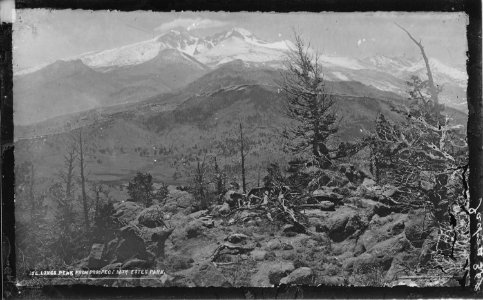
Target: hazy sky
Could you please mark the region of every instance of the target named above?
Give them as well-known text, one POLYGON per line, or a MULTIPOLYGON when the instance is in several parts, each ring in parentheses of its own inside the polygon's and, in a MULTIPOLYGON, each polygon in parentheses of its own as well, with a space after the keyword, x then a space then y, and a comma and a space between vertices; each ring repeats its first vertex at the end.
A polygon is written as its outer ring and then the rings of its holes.
POLYGON ((326 55, 347 56, 358 58, 376 55, 419 57, 418 49, 394 23, 396 22, 409 30, 416 38, 421 40, 429 56, 434 57, 451 66, 464 67, 466 60, 466 31, 467 17, 462 13, 290 13, 241 13, 179 12, 171 13, 65 10, 53 10, 37 9, 33 10, 18 10, 13 34, 14 52, 14 69, 24 69, 79 55, 87 52, 108 49, 152 38, 180 25, 190 30, 193 34, 202 36, 234 27, 244 27, 260 38, 270 41, 292 38, 293 29, 302 34, 305 39, 310 41, 313 48, 326 55))

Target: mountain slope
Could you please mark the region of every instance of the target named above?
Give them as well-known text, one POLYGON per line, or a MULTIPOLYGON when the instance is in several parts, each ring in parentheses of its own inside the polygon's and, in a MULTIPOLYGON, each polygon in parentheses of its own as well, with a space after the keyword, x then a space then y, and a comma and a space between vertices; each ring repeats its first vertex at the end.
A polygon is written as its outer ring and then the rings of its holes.
POLYGON ((70 61, 59 61, 36 72, 14 78, 15 113, 14 118, 16 124, 22 124, 38 122, 58 116, 83 111, 95 108, 132 102, 137 102, 159 94, 173 91, 182 87, 207 72, 208 68, 192 57, 177 50, 167 49, 160 52, 154 57, 144 63, 101 71, 92 69, 80 60, 70 61))
POLYGON ((100 106, 108 99, 108 95, 120 89, 121 85, 108 75, 97 72, 88 67, 79 60, 74 61, 59 61, 37 72, 23 76, 14 78, 14 117, 15 123, 21 124, 41 121, 57 115, 61 115, 85 110, 100 106))
MULTIPOLYGON (((34 160, 38 171, 45 180, 53 180, 55 172, 62 167, 62 159, 74 128, 82 128, 85 135, 89 136, 87 158, 91 180, 116 184, 127 182, 137 171, 150 172, 156 179, 175 184, 186 184, 193 164, 206 153, 216 154, 220 166, 232 178, 239 175, 238 124, 243 123, 246 139, 248 178, 257 178, 258 167, 264 169, 270 162, 284 162, 290 157, 283 149, 284 142, 280 133, 285 126, 291 126, 291 122, 283 112, 284 101, 274 83, 280 74, 279 70, 256 67, 238 60, 223 65, 195 80, 185 88, 173 93, 154 96, 144 101, 97 109, 71 116, 56 123, 50 121, 21 128, 25 138, 16 141, 16 158, 18 162, 34 160)), ((392 111, 392 106, 404 104, 404 99, 396 94, 384 91, 352 81, 327 81, 327 87, 334 97, 336 110, 341 119, 336 141, 356 141, 367 131, 374 130, 374 121, 380 112, 393 120, 401 120, 401 116, 392 111)), ((457 123, 464 124, 467 116, 454 110, 447 109, 457 123)), ((174 58, 179 59, 179 53, 173 52, 174 58)))
MULTIPOLYGON (((234 28, 227 31, 204 37, 193 36, 186 30, 174 30, 150 40, 117 48, 83 55, 78 60, 60 61, 29 74, 15 77, 14 91, 17 101, 15 122, 19 124, 36 122, 64 114, 123 103, 138 102, 162 93, 173 92, 207 73, 213 69, 240 68, 244 71, 243 84, 261 83, 269 85, 273 84, 272 78, 283 69, 287 51, 294 46, 288 41, 267 42, 260 39, 245 29, 234 28)), ((320 55, 320 61, 323 65, 325 79, 333 81, 357 81, 380 90, 394 93, 406 98, 407 90, 407 82, 413 74, 426 79, 424 63, 420 60, 397 57, 374 56, 362 60, 353 58, 320 55)), ((465 110, 467 76, 464 72, 448 66, 432 58, 430 62, 436 83, 444 87, 440 97, 442 103, 465 110)), ((217 72, 218 82, 209 78, 203 82, 193 83, 187 90, 197 93, 226 86, 229 81, 242 79, 239 75, 230 69, 229 74, 236 79, 217 72)))

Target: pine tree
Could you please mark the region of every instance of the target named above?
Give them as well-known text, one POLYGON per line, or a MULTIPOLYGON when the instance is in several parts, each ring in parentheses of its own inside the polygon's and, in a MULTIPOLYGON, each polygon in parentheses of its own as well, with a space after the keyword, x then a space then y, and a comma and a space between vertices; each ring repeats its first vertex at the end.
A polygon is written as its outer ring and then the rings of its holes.
POLYGON ((281 90, 287 101, 286 110, 287 116, 295 122, 293 126, 285 130, 284 136, 290 141, 290 148, 293 153, 297 155, 305 154, 308 149, 315 158, 321 162, 323 166, 328 166, 330 160, 329 151, 327 146, 328 138, 337 131, 333 97, 328 93, 323 76, 318 54, 311 54, 310 45, 306 46, 304 42, 299 35, 295 35, 295 48, 290 52, 287 62, 287 70, 282 75, 281 90))

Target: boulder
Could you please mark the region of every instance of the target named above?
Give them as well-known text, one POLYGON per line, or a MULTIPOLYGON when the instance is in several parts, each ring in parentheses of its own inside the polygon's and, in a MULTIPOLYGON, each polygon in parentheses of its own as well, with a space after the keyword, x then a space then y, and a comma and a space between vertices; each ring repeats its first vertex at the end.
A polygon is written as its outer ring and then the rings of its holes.
POLYGON ((408 215, 408 220, 405 226, 404 232, 407 238, 415 248, 421 248, 424 242, 429 235, 433 230, 435 223, 431 216, 423 209, 411 211, 408 215))
POLYGON ((403 275, 407 276, 416 275, 415 271, 419 263, 419 251, 411 251, 399 253, 395 256, 388 271, 386 272, 385 277, 385 282, 391 282, 398 279, 398 277, 403 275))
POLYGON ((218 211, 221 214, 226 214, 230 212, 231 211, 230 207, 228 203, 224 202, 220 207, 218 211))
POLYGON ((99 269, 105 266, 108 263, 103 259, 104 245, 102 244, 93 244, 91 248, 91 250, 87 260, 87 267, 90 269, 99 269))
POLYGON ((293 250, 294 248, 291 244, 285 243, 284 242, 281 246, 282 250, 293 250))
POLYGON ((145 209, 141 212, 140 213, 137 219, 139 225, 145 226, 149 228, 153 228, 157 227, 166 226, 163 220, 164 216, 164 212, 161 206, 157 205, 154 205, 150 207, 145 209))
POLYGON ((123 264, 118 262, 119 263, 115 263, 107 265, 101 268, 103 270, 117 270, 121 269, 121 268, 123 264))
POLYGON ((193 219, 197 219, 205 216, 208 215, 208 210, 201 210, 196 212, 195 212, 188 215, 189 218, 193 219))
POLYGON ((147 261, 148 260, 137 259, 139 258, 134 258, 129 260, 122 265, 122 269, 128 270, 141 269, 148 269, 152 267, 152 263, 147 261))
POLYGON ((153 233, 151 237, 151 241, 156 244, 155 249, 156 253, 154 254, 158 257, 164 257, 165 251, 164 252, 165 247, 165 243, 174 230, 174 228, 166 229, 162 228, 158 228, 158 230, 153 233))
POLYGON ((361 273, 372 272, 375 268, 379 268, 384 271, 387 271, 390 267, 395 256, 403 252, 407 252, 412 250, 412 246, 403 233, 380 242, 371 247, 371 248, 359 256, 347 259, 343 264, 343 268, 347 270, 353 270, 361 273))
POLYGON ((314 283, 314 275, 313 270, 307 267, 302 267, 297 269, 296 269, 287 276, 283 278, 280 280, 280 284, 293 285, 309 285, 314 283))
POLYGON ((404 231, 405 225, 406 220, 407 222, 407 215, 403 214, 392 214, 384 217, 380 217, 376 215, 372 218, 366 231, 360 236, 358 240, 358 244, 362 246, 365 250, 369 250, 378 243, 400 234, 404 231))
POLYGON ((282 233, 285 235, 289 236, 293 236, 297 234, 304 233, 306 231, 304 227, 300 225, 296 224, 287 224, 282 227, 282 233))
POLYGON ((343 200, 344 203, 352 205, 356 207, 364 209, 369 217, 371 217, 376 214, 382 217, 389 215, 393 210, 390 206, 380 202, 370 199, 363 198, 359 197, 348 197, 343 200))
POLYGON ((277 285, 279 284, 281 279, 288 275, 290 273, 295 269, 294 266, 292 262, 278 262, 271 265, 270 266, 268 270, 268 275, 269 283, 272 284, 277 285))
POLYGON ((339 242, 344 240, 353 234, 357 231, 362 232, 368 224, 367 216, 354 209, 344 206, 342 206, 329 216, 330 217, 317 227, 317 232, 327 232, 330 238, 335 242, 339 242))
POLYGON ((340 276, 325 276, 320 280, 320 284, 324 286, 345 286, 347 285, 347 281, 344 277, 340 276))
POLYGON ((254 260, 258 261, 262 261, 266 259, 267 257, 267 251, 261 250, 254 250, 251 252, 251 256, 254 260))
POLYGON ((401 192, 397 187, 387 184, 389 185, 384 185, 382 188, 382 196, 386 197, 387 198, 397 197, 401 192))
POLYGON ((148 259, 150 255, 146 250, 146 246, 143 239, 141 238, 141 234, 139 230, 136 226, 131 224, 124 227, 120 229, 120 239, 117 244, 114 251, 118 262, 124 262, 130 259, 135 258, 144 259, 144 260, 148 259))
POLYGON ((193 258, 185 255, 170 255, 172 256, 165 257, 163 261, 158 261, 157 269, 167 270, 166 269, 168 266, 169 270, 170 271, 174 271, 176 272, 181 270, 185 270, 191 268, 194 262, 193 258))
POLYGON ((231 287, 229 280, 210 262, 208 262, 194 267, 190 270, 192 282, 198 287, 231 287))
POLYGON ((281 247, 281 242, 279 240, 275 239, 268 241, 267 245, 267 249, 272 250, 279 250, 281 247))
POLYGON ((421 250, 419 258, 421 265, 425 265, 431 258, 432 252, 435 250, 438 236, 440 231, 436 228, 431 231, 431 232, 427 237, 423 243, 421 247, 421 250))
POLYGON ((124 202, 116 203, 114 205, 115 212, 113 216, 113 217, 117 219, 121 224, 126 225, 131 222, 135 221, 141 211, 142 211, 146 208, 144 206, 138 203, 129 201, 122 201, 124 202))
POLYGON ((174 213, 180 212, 184 214, 188 214, 192 212, 193 207, 196 202, 193 195, 186 191, 182 191, 175 189, 168 189, 168 195, 166 199, 163 207, 166 211, 174 213))
POLYGON ((208 217, 202 217, 202 218, 189 221, 185 226, 184 228, 186 235, 187 238, 195 238, 200 236, 203 235, 206 228, 210 228, 214 227, 214 220, 208 217))
POLYGON ((210 216, 203 216, 198 219, 204 227, 209 228, 213 228, 214 226, 214 221, 212 217, 210 216))

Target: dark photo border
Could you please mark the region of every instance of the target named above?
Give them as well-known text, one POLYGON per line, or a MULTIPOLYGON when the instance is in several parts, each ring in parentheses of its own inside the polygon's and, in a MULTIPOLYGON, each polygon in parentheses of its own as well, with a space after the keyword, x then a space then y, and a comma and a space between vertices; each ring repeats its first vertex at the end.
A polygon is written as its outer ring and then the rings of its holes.
POLYGON ((467 72, 469 77, 467 90, 468 112, 467 134, 469 154, 469 174, 468 183, 470 195, 470 208, 476 213, 470 214, 470 231, 472 235, 470 242, 470 287, 462 288, 447 288, 443 287, 423 288, 397 287, 393 288, 331 287, 297 287, 255 288, 111 288, 78 285, 70 286, 49 286, 17 289, 15 285, 15 264, 14 171, 12 67, 12 24, 4 23, 0 24, 0 94, 1 128, 0 132, 1 154, 0 167, 2 176, 0 189, 2 204, 2 272, 3 298, 48 299, 53 298, 100 299, 205 298, 376 298, 483 298, 482 292, 476 293, 472 290, 477 283, 477 270, 473 266, 483 264, 483 256, 478 256, 477 238, 483 233, 474 234, 482 227, 481 215, 483 207, 478 204, 483 195, 483 139, 481 41, 481 0, 294 0, 167 0, 163 1, 147 0, 16 0, 16 9, 31 8, 106 10, 132 11, 137 10, 168 11, 227 11, 282 12, 299 11, 320 12, 324 11, 343 12, 391 11, 418 12, 464 12, 470 17, 467 29, 468 51, 467 72))

